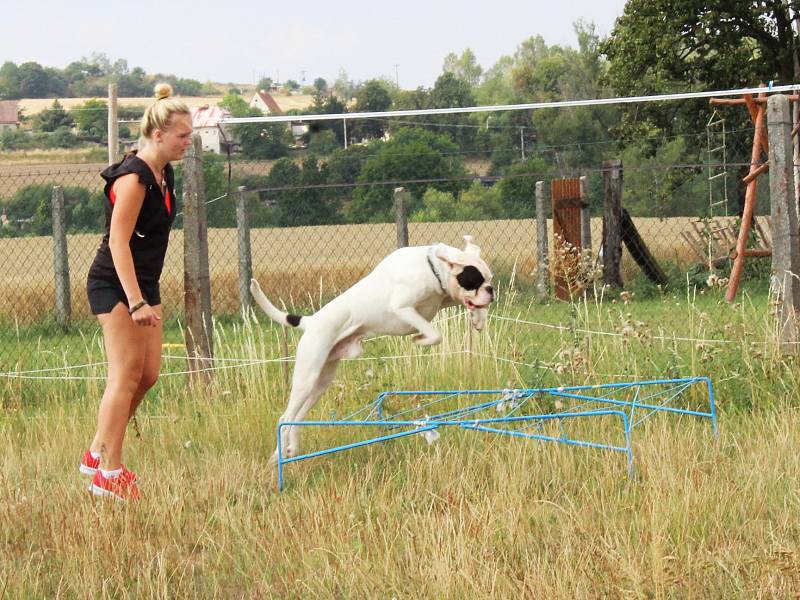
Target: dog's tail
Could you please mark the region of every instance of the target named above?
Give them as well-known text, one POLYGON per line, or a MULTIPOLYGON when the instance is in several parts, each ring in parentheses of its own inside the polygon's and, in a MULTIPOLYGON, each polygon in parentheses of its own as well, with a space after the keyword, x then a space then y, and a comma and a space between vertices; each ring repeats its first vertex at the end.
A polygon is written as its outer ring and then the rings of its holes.
POLYGON ((255 279, 251 279, 250 290, 253 297, 261 309, 274 321, 282 325, 288 325, 305 331, 305 324, 302 316, 289 314, 280 310, 273 305, 263 293, 258 283, 255 279))

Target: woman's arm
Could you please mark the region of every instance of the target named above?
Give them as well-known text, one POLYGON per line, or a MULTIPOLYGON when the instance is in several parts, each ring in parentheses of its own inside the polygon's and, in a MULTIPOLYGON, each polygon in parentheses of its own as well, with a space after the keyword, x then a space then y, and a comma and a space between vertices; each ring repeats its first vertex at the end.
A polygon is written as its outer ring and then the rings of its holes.
MULTIPOLYGON (((133 259, 130 247, 130 242, 145 196, 145 186, 139 182, 138 174, 131 173, 120 177, 114 184, 115 201, 110 224, 109 246, 116 272, 128 300, 128 305, 132 307, 143 299, 141 291, 136 277, 133 259)), ((133 313, 133 320, 142 325, 155 325, 158 316, 147 305, 133 313)))

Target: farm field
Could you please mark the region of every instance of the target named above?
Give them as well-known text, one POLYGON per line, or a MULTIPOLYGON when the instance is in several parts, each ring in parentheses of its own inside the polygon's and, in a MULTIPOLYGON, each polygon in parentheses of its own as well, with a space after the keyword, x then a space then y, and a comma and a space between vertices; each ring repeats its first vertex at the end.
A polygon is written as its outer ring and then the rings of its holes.
MULTIPOLYGON (((355 225, 253 229, 251 234, 253 274, 286 302, 301 305, 316 304, 347 288, 370 269, 395 246, 395 224, 363 224, 355 225)), ((463 233, 473 234, 499 280, 504 284, 513 279, 517 286, 531 287, 535 279, 536 259, 536 224, 533 219, 409 224, 410 244, 443 242, 458 246, 463 245, 463 233)), ((52 239, 48 237, 0 238, 0 264, 5 265, 5 276, 0 285, 4 300, 0 305, 0 318, 26 324, 37 322, 51 314, 53 298, 52 239)), ((239 313, 237 239, 234 229, 210 229, 208 235, 213 307, 216 314, 239 313)), ((664 264, 686 269, 697 258, 679 234, 689 229, 691 217, 666 219, 634 218, 635 223, 655 257, 664 264)), ((79 319, 88 315, 85 297, 85 278, 100 239, 100 234, 76 234, 68 236, 68 246, 74 316, 79 319)), ((169 315, 183 309, 183 231, 175 230, 172 234, 162 279, 162 295, 169 315)), ((626 251, 623 256, 623 274, 626 282, 637 277, 638 269, 626 251)), ((593 245, 599 246, 602 233, 601 218, 592 219, 593 245)))
MULTIPOLYGON (((421 350, 405 339, 385 338, 366 343, 364 359, 342 363, 337 380, 309 417, 325 419, 355 411, 383 390, 535 387, 636 380, 666 376, 709 375, 716 384, 720 431, 716 438, 705 420, 655 416, 634 431, 635 475, 629 479, 624 458, 614 453, 447 430, 433 446, 418 436, 287 466, 285 491, 277 493, 275 472, 266 465, 274 446, 274 428, 289 391, 280 362, 251 363, 283 357, 281 330, 257 314, 245 321, 219 319, 215 327, 215 348, 220 367, 210 387, 187 387, 180 348, 165 347, 165 374, 138 414, 139 439, 130 427, 126 463, 142 476, 146 498, 128 506, 90 500, 76 466, 92 431, 105 368, 101 365, 46 373, 76 377, 57 381, 7 379, 0 390, 0 554, 0 580, 8 596, 120 597, 482 597, 790 597, 800 590, 800 494, 797 486, 800 421, 796 408, 797 364, 778 357, 763 297, 745 295, 735 306, 721 305, 719 296, 685 294, 670 299, 540 306, 508 290, 493 308, 487 331, 467 336, 462 312, 445 312, 436 324, 444 333, 442 346, 421 350), (678 311, 683 317, 685 339, 663 336, 658 325, 678 311), (616 324, 603 335, 599 324, 616 324)), ((90 332, 40 347, 53 352, 42 366, 77 364, 74 354, 58 356, 60 348, 73 347, 82 365, 103 361, 99 339, 90 332)), ((304 450, 351 441, 349 432, 306 432, 304 450)), ((168 344, 181 340, 179 324, 170 322, 168 344)), ((610 436, 604 421, 586 432, 610 436)), ((288 345, 291 354, 298 338, 290 331, 288 345)))

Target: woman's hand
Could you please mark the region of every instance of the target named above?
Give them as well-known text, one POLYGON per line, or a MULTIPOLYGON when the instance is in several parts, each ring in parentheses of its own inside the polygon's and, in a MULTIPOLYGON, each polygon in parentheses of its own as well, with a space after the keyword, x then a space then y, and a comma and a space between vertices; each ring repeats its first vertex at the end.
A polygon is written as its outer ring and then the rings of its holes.
POLYGON ((131 317, 136 324, 142 326, 148 326, 155 327, 161 319, 159 315, 155 311, 149 304, 145 304, 132 313, 131 317))

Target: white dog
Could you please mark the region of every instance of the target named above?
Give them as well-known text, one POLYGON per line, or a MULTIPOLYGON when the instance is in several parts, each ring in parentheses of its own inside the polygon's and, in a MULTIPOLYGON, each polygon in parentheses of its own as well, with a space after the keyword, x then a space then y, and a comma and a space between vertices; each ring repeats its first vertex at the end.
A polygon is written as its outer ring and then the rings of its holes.
MULTIPOLYGON (((474 328, 480 330, 485 326, 488 307, 495 297, 491 284, 492 274, 488 266, 480 257, 480 249, 470 236, 464 236, 466 243, 464 250, 442 244, 401 248, 388 255, 364 278, 310 316, 291 315, 277 309, 266 297, 255 279, 251 280, 251 293, 258 304, 270 318, 280 324, 299 328, 304 332, 298 344, 291 391, 287 409, 280 418, 280 423, 302 421, 330 384, 340 359, 357 357, 362 353, 362 340, 379 335, 405 335, 414 333, 413 342, 422 345, 435 345, 441 341, 441 334, 429 323, 441 308, 462 304, 470 311, 470 319, 474 328)), ((284 458, 299 455, 299 427, 284 427, 281 442, 284 458)), ((277 449, 271 460, 277 461, 277 449)))

